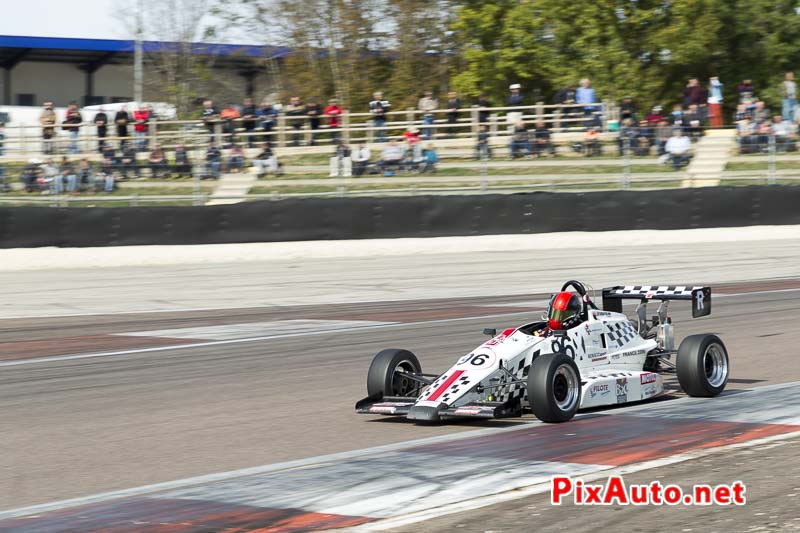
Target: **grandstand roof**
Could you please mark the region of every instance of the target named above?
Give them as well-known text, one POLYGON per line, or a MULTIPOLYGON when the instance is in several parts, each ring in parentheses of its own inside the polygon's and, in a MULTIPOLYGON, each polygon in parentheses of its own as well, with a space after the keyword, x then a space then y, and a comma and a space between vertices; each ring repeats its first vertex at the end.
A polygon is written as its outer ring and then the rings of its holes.
MULTIPOLYGON (((131 63, 133 59, 134 40, 90 39, 0 35, 0 66, 10 68, 22 61, 57 62, 83 64, 131 63)), ((283 47, 209 43, 188 43, 193 54, 218 57, 221 63, 234 67, 241 67, 251 64, 253 59, 269 57, 278 58, 289 52, 289 48, 283 47)), ((182 49, 184 43, 160 41, 143 41, 143 50, 147 53, 168 53, 182 49)))

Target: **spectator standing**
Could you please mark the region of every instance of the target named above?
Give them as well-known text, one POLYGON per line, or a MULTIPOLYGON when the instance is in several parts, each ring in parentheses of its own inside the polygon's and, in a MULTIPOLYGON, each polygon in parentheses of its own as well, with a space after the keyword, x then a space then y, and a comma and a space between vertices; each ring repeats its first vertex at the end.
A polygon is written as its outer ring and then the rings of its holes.
POLYGON ((272 105, 268 101, 264 100, 256 111, 256 116, 260 123, 262 129, 265 134, 266 140, 269 141, 269 135, 273 129, 278 116, 278 110, 272 105))
POLYGON ((332 133, 331 136, 332 140, 337 141, 339 140, 339 129, 341 126, 341 117, 344 111, 342 107, 339 104, 337 99, 331 98, 328 103, 323 112, 328 118, 328 126, 332 133))
POLYGON ((752 118, 756 125, 760 125, 764 123, 769 122, 771 116, 771 112, 766 106, 764 102, 760 100, 755 102, 754 107, 752 111, 752 118))
POLYGON ((710 122, 711 127, 715 128, 719 128, 723 127, 723 111, 722 109, 724 97, 723 88, 723 84, 719 81, 718 77, 712 77, 709 79, 708 102, 707 100, 708 105, 710 122))
POLYGON ((107 132, 108 117, 101 106, 98 112, 94 117, 93 121, 95 125, 98 139, 98 151, 102 153, 103 149, 105 145, 105 140, 107 132))
POLYGON ((211 99, 203 101, 202 120, 206 128, 211 141, 216 141, 216 127, 219 123, 220 115, 219 111, 211 99))
POLYGON ((228 165, 228 171, 239 173, 244 166, 245 162, 245 155, 241 146, 233 142, 229 152, 228 165))
POLYGON ((42 151, 46 154, 51 154, 54 152, 53 145, 53 139, 55 132, 56 116, 52 102, 48 101, 44 103, 44 108, 40 116, 40 124, 42 128, 43 147, 42 151))
POLYGON ((227 135, 227 144, 234 144, 234 139, 236 127, 236 123, 241 116, 239 110, 231 102, 227 102, 225 107, 220 114, 220 119, 222 123, 223 134, 227 135))
POLYGON ((784 80, 781 87, 782 99, 782 117, 784 121, 794 121, 797 108, 797 87, 794 78, 793 72, 786 72, 784 80))
POLYGON ((222 154, 214 141, 212 139, 209 143, 206 153, 206 175, 213 179, 219 179, 221 170, 222 154))
POLYGON ((303 126, 304 122, 303 118, 306 114, 305 106, 302 103, 300 97, 296 96, 290 97, 290 103, 286 106, 285 113, 289 118, 290 116, 289 124, 293 131, 291 146, 300 146, 300 132, 303 126))
POLYGON ((317 102, 315 98, 310 98, 305 107, 305 112, 308 117, 309 125, 311 130, 310 135, 309 146, 315 145, 316 136, 318 135, 321 123, 321 116, 323 112, 321 105, 317 102))
POLYGON ((706 91, 699 83, 698 79, 693 78, 688 80, 683 92, 683 103, 686 108, 692 105, 697 105, 698 107, 705 104, 707 100, 707 95, 706 91))
POLYGON ((136 147, 136 151, 140 153, 147 151, 148 147, 149 124, 151 117, 151 113, 149 107, 145 104, 141 104, 138 109, 134 110, 133 114, 134 128, 134 134, 136 147))
POLYGON ((662 113, 663 109, 661 105, 655 105, 652 109, 649 115, 646 117, 648 125, 652 127, 657 126, 664 118, 662 113))
POLYGON ((699 137, 703 136, 703 116, 696 104, 691 104, 687 112, 683 117, 683 129, 689 136, 691 140, 696 141, 699 137))
POLYGON ((585 78, 580 81, 580 85, 576 92, 575 100, 577 104, 581 105, 585 120, 585 125, 587 128, 596 126, 599 121, 599 119, 594 116, 596 106, 594 105, 597 101, 595 90, 591 86, 591 81, 587 78, 585 78))
POLYGON ((744 104, 749 108, 754 105, 756 99, 755 92, 754 88, 750 79, 744 79, 737 87, 737 91, 739 98, 739 103, 744 104))
POLYGON ((175 171, 179 177, 183 177, 185 174, 191 177, 192 171, 191 162, 188 154, 185 148, 182 144, 176 145, 175 154, 175 171))
POLYGON ((148 158, 148 165, 151 171, 151 177, 156 178, 162 177, 169 174, 169 170, 165 152, 164 151, 160 144, 155 144, 148 158))
POLYGON ((353 165, 353 176, 362 176, 366 171, 370 161, 371 154, 369 148, 362 142, 351 152, 351 157, 353 165))
POLYGON ((487 161, 491 159, 491 147, 489 143, 490 136, 489 131, 486 125, 481 125, 478 130, 476 148, 475 146, 476 155, 476 159, 483 161, 487 161))
POLYGON ((71 102, 68 107, 62 128, 67 131, 70 139, 69 148, 68 150, 70 154, 78 154, 78 141, 80 126, 82 122, 82 117, 76 102, 71 102))
POLYGON ((130 121, 130 117, 125 106, 122 106, 115 115, 115 121, 117 136, 119 138, 120 148, 122 150, 127 143, 128 131, 128 125, 130 121))
POLYGON ((637 110, 635 105, 631 96, 625 96, 620 104, 620 123, 624 122, 626 119, 630 119, 633 123, 637 123, 637 110))
POLYGON ((373 99, 369 104, 369 110, 372 117, 373 125, 377 142, 386 142, 386 131, 383 129, 386 121, 386 114, 391 109, 391 105, 388 100, 385 100, 382 92, 378 91, 373 94, 373 99))
POLYGON ((447 132, 448 137, 456 137, 456 127, 458 120, 459 110, 461 106, 461 102, 456 92, 451 90, 448 94, 448 100, 446 104, 447 114, 447 121, 450 126, 447 132))
MULTIPOLYGON (((506 107, 519 107, 524 105, 524 100, 521 91, 521 86, 517 83, 509 85, 509 95, 506 100, 506 107)), ((507 121, 509 130, 512 134, 518 122, 522 121, 523 111, 507 111, 506 116, 506 121, 507 121)))
POLYGON ((560 106, 558 110, 562 117, 571 119, 574 115, 576 100, 576 88, 574 84, 570 83, 557 92, 555 98, 555 104, 560 106))
POLYGON ((435 116, 434 112, 439 108, 438 100, 433 95, 432 91, 425 91, 424 96, 418 101, 418 108, 421 113, 422 111, 423 134, 423 138, 427 140, 433 138, 433 130, 432 126, 435 121, 435 116))
POLYGON ((245 132, 246 141, 248 148, 253 148, 255 144, 254 132, 256 127, 256 108, 251 98, 245 98, 241 110, 242 126, 245 132))
POLYGON ((485 124, 489 122, 490 118, 491 109, 491 104, 485 94, 481 94, 476 101, 475 105, 478 107, 478 120, 480 124, 485 124))

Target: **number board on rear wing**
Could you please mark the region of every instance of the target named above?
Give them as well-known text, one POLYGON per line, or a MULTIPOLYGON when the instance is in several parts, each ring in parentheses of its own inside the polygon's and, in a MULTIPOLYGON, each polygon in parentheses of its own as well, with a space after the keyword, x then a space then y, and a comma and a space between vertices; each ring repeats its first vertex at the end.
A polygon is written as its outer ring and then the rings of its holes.
POLYGON ((639 286, 616 286, 602 289, 603 307, 605 311, 622 312, 622 299, 634 299, 642 301, 653 300, 684 300, 692 302, 692 317, 696 318, 709 315, 711 311, 711 288, 702 286, 679 286, 675 285, 665 286, 653 286, 643 285, 639 286))

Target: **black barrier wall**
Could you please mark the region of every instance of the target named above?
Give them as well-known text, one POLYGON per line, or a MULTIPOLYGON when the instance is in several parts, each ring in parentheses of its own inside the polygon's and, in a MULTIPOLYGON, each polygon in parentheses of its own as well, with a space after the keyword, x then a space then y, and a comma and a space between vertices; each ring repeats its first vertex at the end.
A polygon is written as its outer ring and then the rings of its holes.
POLYGON ((582 193, 536 193, 501 195, 430 196, 373 198, 293 199, 201 207, 176 206, 103 208, 0 207, 0 248, 55 246, 63 247, 198 244, 407 237, 421 237, 644 229, 667 229, 796 224, 800 223, 800 186, 752 186, 748 187, 720 187, 655 191, 617 191, 582 193))

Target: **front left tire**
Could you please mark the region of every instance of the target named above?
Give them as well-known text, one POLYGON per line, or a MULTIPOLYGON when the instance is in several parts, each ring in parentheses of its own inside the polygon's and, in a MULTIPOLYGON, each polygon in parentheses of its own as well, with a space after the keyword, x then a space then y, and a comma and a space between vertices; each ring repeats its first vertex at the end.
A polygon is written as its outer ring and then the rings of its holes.
POLYGON ((557 423, 567 421, 574 417, 579 407, 581 390, 580 374, 577 366, 572 358, 562 353, 553 353, 539 356, 534 361, 529 372, 527 383, 527 394, 531 408, 535 416, 541 421, 557 423))
POLYGON ((367 390, 370 397, 380 395, 384 397, 389 396, 413 396, 419 390, 420 382, 403 375, 409 373, 421 374, 422 370, 416 355, 405 349, 385 349, 375 355, 369 368, 367 379, 367 390))

